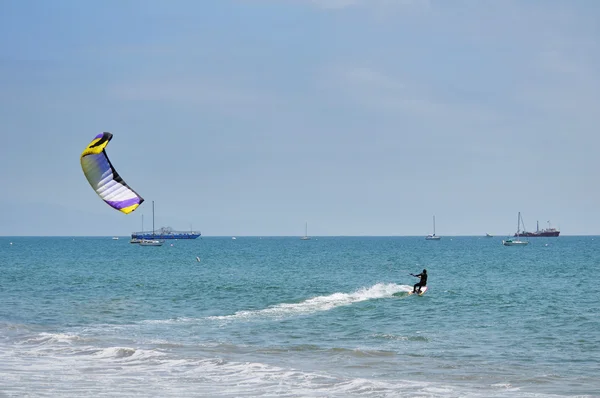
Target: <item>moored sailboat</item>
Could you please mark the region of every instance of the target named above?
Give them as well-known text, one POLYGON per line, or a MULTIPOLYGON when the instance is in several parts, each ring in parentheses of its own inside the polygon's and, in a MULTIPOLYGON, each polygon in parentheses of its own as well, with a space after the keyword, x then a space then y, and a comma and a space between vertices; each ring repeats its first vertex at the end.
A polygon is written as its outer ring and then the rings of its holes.
POLYGON ((305 235, 300 238, 302 240, 310 240, 310 238, 307 233, 307 221, 305 224, 305 235))
MULTIPOLYGON (((519 239, 520 233, 520 228, 522 223, 521 214, 519 211, 518 216, 518 224, 517 231, 515 235, 515 239, 511 238, 507 238, 507 239, 502 241, 503 245, 506 246, 524 246, 528 244, 529 243, 528 241, 524 241, 519 239)), ((524 224, 523 226, 523 230, 525 230, 524 224)))
POLYGON ((441 237, 436 235, 435 230, 435 214, 433 217, 433 234, 431 234, 427 235, 425 239, 428 240, 440 240, 441 238, 441 237))

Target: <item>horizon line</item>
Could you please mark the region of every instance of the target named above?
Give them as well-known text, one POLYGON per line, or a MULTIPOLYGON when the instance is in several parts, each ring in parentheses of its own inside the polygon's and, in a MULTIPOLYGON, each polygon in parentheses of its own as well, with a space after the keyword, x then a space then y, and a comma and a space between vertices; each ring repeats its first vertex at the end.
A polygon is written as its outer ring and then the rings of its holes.
MULTIPOLYGON (((36 237, 114 237, 132 237, 129 235, 0 235, 0 238, 36 237)), ((281 238, 299 238, 304 235, 240 235, 232 234, 230 235, 200 235, 199 238, 208 237, 213 237, 217 238, 224 237, 258 237, 281 238)), ((412 237, 416 238, 428 236, 426 235, 310 235, 311 238, 317 238, 321 237, 325 238, 330 237, 412 237)), ((460 235, 438 235, 440 238, 447 237, 451 238, 456 237, 475 237, 490 238, 485 235, 476 235, 462 234, 460 235)), ((579 237, 580 236, 600 236, 600 234, 562 234, 557 237, 545 237, 548 238, 557 238, 563 236, 579 237)), ((511 235, 498 234, 500 235, 492 235, 491 238, 498 237, 514 237, 511 235)), ((194 239, 176 239, 179 240, 196 240, 194 239)))

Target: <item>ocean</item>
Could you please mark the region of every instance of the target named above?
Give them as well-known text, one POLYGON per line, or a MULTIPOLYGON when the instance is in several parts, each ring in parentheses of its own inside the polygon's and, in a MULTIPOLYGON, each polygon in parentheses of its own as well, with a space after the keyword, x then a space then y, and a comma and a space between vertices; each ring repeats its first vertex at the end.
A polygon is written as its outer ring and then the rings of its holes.
POLYGON ((503 247, 500 237, 444 237, 439 241, 427 241, 422 237, 314 237, 306 242, 294 237, 203 237, 196 240, 165 241, 163 247, 144 247, 108 237, 0 237, 0 397, 517 397, 600 396, 600 236, 563 236, 556 238, 531 238, 527 247, 503 247), (418 280, 410 275, 427 268, 429 290, 422 297, 406 294, 418 280))

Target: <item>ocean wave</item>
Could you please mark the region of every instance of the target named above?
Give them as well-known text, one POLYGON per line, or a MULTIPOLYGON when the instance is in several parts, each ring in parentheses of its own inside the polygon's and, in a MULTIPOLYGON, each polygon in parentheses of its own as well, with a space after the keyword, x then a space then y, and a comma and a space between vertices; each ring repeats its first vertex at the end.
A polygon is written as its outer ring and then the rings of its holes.
POLYGON ((429 340, 427 337, 423 336, 407 336, 403 335, 385 334, 374 334, 373 337, 386 340, 401 341, 411 341, 424 342, 428 342, 429 340))
POLYGON ((60 345, 69 344, 69 345, 75 342, 82 342, 86 340, 86 339, 76 334, 70 333, 49 333, 43 332, 34 336, 30 336, 26 337, 21 340, 20 344, 34 345, 49 345, 56 344, 60 345))
POLYGON ((118 360, 123 359, 139 361, 142 361, 150 359, 155 359, 160 357, 164 357, 166 354, 162 352, 155 349, 141 349, 126 347, 110 347, 94 352, 92 355, 98 358, 105 359, 114 359, 118 360))
MULTIPOLYGON (((83 391, 88 395, 101 395, 109 391, 114 396, 122 395, 176 397, 208 396, 247 397, 271 396, 286 397, 306 396, 317 397, 373 397, 390 396, 453 397, 457 396, 472 397, 494 396, 498 397, 535 396, 540 394, 528 394, 507 383, 499 383, 485 386, 476 382, 470 386, 460 383, 407 380, 399 378, 342 375, 334 370, 303 369, 302 365, 294 366, 280 366, 254 361, 246 362, 224 358, 216 352, 207 357, 190 356, 190 350, 183 356, 173 352, 153 348, 130 346, 97 347, 89 346, 75 347, 71 355, 63 355, 50 351, 41 351, 33 347, 20 346, 18 351, 0 353, 0 377, 8 394, 18 396, 35 392, 42 396, 44 391, 51 391, 53 397, 75 397, 83 391)), ((396 355, 392 352, 355 350, 351 355, 374 357, 396 355)), ((74 336, 66 334, 67 341, 74 336)), ((300 351, 309 349, 313 347, 302 347, 300 351)), ((65 339, 59 335, 57 342, 65 339)))
POLYGON ((375 285, 367 288, 362 288, 352 293, 334 293, 330 295, 314 297, 298 303, 282 303, 264 309, 239 311, 232 315, 216 316, 209 317, 206 319, 219 320, 250 319, 259 317, 276 318, 283 318, 291 316, 304 315, 318 312, 331 310, 338 307, 346 306, 363 301, 388 297, 392 297, 395 293, 411 291, 412 287, 405 285, 379 283, 375 285))

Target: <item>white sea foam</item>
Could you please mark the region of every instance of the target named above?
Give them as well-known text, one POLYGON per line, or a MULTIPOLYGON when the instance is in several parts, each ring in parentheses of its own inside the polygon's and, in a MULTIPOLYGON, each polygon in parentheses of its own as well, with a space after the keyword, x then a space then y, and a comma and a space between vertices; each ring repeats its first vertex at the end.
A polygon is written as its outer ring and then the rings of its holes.
MULTIPOLYGON (((306 370, 300 368, 284 367, 257 362, 230 361, 222 358, 187 358, 153 349, 143 349, 131 347, 111 347, 105 348, 83 347, 78 355, 59 356, 21 351, 16 356, 12 353, 0 352, 0 378, 4 393, 10 396, 22 396, 35 392, 35 396, 70 397, 88 396, 185 397, 207 396, 224 397, 296 397, 300 396, 321 397, 380 397, 384 396, 405 397, 413 396, 428 397, 487 397, 491 391, 464 390, 457 386, 446 385, 435 382, 344 376, 326 371, 306 370)), ((523 396, 537 396, 508 389, 495 388, 492 395, 512 397, 523 396)))
POLYGON ((342 306, 352 305, 351 304, 368 300, 390 297, 399 292, 408 292, 413 288, 405 285, 379 283, 369 288, 362 288, 352 293, 336 293, 325 296, 319 296, 297 303, 284 303, 272 306, 265 309, 250 311, 239 311, 232 315, 208 317, 210 319, 225 320, 238 319, 240 318, 245 319, 259 317, 271 317, 280 318, 298 315, 304 315, 322 311, 327 311, 342 306))
POLYGON ((130 360, 141 361, 149 359, 153 359, 165 356, 163 352, 153 349, 148 350, 146 349, 139 349, 127 347, 112 347, 106 348, 93 353, 95 357, 102 359, 130 360))
POLYGON ((47 345, 70 345, 76 342, 80 342, 84 340, 81 336, 71 333, 47 333, 43 332, 36 335, 25 338, 19 344, 36 345, 40 346, 47 345))
MULTIPOLYGON (((297 366, 280 366, 254 361, 232 360, 220 357, 219 352, 198 350, 194 345, 192 350, 164 350, 151 346, 138 347, 134 345, 99 347, 89 343, 100 341, 87 339, 73 333, 41 333, 14 345, 0 347, 0 390, 9 396, 22 396, 35 392, 35 396, 70 397, 88 396, 187 397, 204 396, 237 397, 271 396, 286 397, 308 396, 313 397, 373 397, 390 396, 453 397, 457 396, 474 397, 494 396, 498 397, 537 396, 536 394, 525 394, 509 384, 498 383, 479 390, 483 386, 472 388, 444 383, 362 376, 358 377, 325 370, 303 369, 301 361, 297 366)), ((348 295, 338 294, 315 298, 328 302, 351 302, 393 293, 400 287, 392 285, 378 285, 348 295)), ((105 340, 101 344, 109 343, 105 340)))

